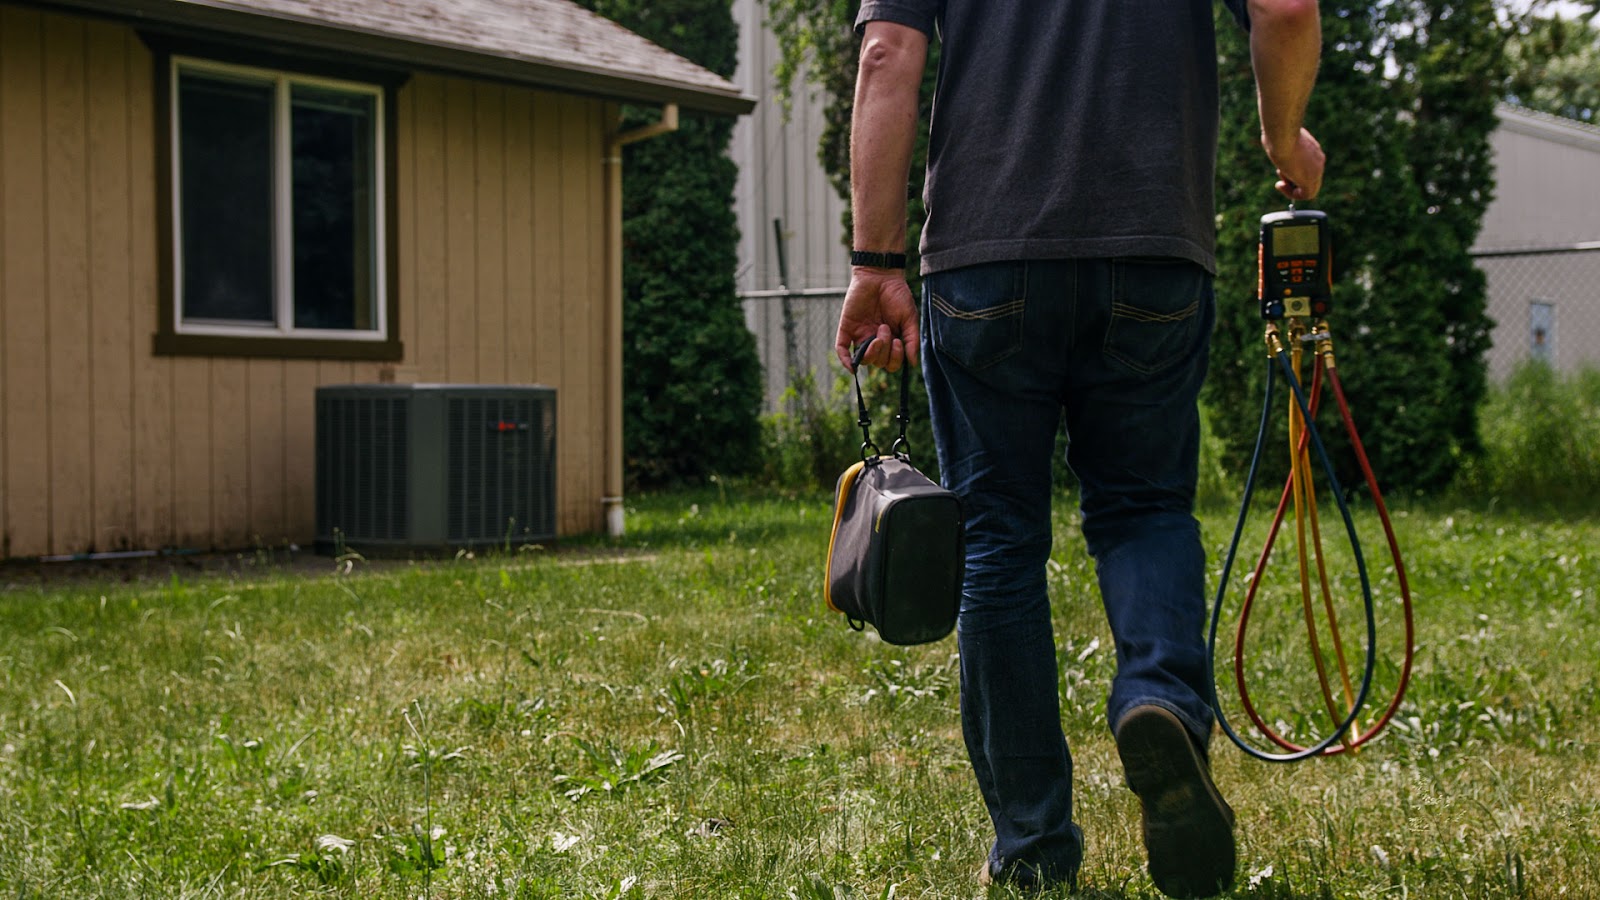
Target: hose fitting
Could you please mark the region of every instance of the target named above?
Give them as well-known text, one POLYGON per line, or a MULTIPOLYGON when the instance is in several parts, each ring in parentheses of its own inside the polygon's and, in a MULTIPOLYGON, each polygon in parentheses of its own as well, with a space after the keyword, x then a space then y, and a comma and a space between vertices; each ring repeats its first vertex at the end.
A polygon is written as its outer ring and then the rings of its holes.
POLYGON ((1326 320, 1319 320, 1316 324, 1316 333, 1311 336, 1316 338, 1316 354, 1324 360, 1325 367, 1336 368, 1336 363, 1330 326, 1326 320))
POLYGON ((1277 323, 1269 322, 1265 328, 1264 339, 1267 349, 1268 359, 1275 359, 1285 351, 1280 335, 1277 323))

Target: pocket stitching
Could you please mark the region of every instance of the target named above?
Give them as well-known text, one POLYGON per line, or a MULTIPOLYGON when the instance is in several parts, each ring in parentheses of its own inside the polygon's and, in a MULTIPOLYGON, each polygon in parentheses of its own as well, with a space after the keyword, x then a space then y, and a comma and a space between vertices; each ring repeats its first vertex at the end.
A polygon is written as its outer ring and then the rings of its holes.
POLYGON ((1114 301, 1111 306, 1112 317, 1124 318, 1142 322, 1157 323, 1179 322, 1192 317, 1198 312, 1200 305, 1198 299, 1186 307, 1171 313, 1161 313, 1124 303, 1114 301))
POLYGON ((1201 311, 1202 300, 1196 299, 1183 309, 1168 313, 1157 312, 1115 299, 1122 294, 1125 273, 1120 266, 1114 265, 1112 271, 1112 300, 1110 306, 1110 314, 1102 348, 1104 354, 1141 375, 1150 375, 1167 367, 1172 360, 1168 359, 1152 362, 1137 358, 1119 350, 1112 338, 1117 322, 1179 325, 1197 320, 1201 311))
POLYGON ((936 293, 929 292, 934 306, 942 313, 949 318, 967 321, 982 321, 999 319, 1023 310, 1026 300, 1020 299, 970 312, 957 308, 936 293))
POLYGON ((1018 270, 1014 277, 1011 298, 978 310, 965 310, 944 296, 932 282, 940 276, 932 276, 925 284, 925 314, 929 317, 927 334, 934 339, 942 354, 968 371, 976 372, 993 366, 1021 351, 1027 303, 1025 270, 1018 270), (941 319, 953 326, 961 322, 968 328, 1005 329, 1006 337, 1002 346, 989 348, 980 353, 978 346, 963 348, 947 346, 939 323, 941 319))

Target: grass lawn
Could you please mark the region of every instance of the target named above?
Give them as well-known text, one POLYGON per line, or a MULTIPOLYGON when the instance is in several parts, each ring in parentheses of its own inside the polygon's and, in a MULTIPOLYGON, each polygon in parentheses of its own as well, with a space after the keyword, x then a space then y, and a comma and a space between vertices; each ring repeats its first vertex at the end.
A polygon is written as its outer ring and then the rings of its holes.
MULTIPOLYGON (((828 499, 711 492, 632 499, 626 542, 464 559, 290 571, 250 566, 241 573, 108 583, 72 578, 0 592, 0 897, 261 897, 971 897, 990 833, 959 739, 954 641, 901 650, 849 630, 819 599, 828 499)), ((1418 605, 1417 672, 1397 726, 1362 753, 1286 766, 1251 761, 1220 739, 1214 746, 1218 782, 1240 815, 1239 897, 1600 897, 1600 522, 1410 509, 1397 520, 1418 605)), ((1065 725, 1076 756, 1078 815, 1089 841, 1081 893, 1102 898, 1156 897, 1143 869, 1136 802, 1123 785, 1102 710, 1113 654, 1069 502, 1061 503, 1052 572, 1065 725)), ((1267 714, 1303 736, 1320 722, 1303 639, 1290 617, 1299 601, 1284 591, 1264 603, 1248 669, 1267 714)), ((1392 687, 1399 621, 1392 575, 1371 546, 1384 658, 1376 694, 1392 687)), ((1233 516, 1221 509, 1202 517, 1215 574, 1233 516)), ((1349 593, 1354 579, 1336 557, 1339 591, 1349 593)))

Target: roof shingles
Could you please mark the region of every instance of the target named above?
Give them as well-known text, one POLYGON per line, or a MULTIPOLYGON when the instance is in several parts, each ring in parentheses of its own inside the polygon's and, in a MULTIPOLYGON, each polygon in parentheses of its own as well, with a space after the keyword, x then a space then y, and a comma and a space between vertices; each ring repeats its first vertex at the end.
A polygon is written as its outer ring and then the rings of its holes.
POLYGON ((47 4, 129 19, 149 26, 226 32, 247 37, 257 33, 326 50, 342 50, 390 62, 598 94, 616 99, 673 102, 714 112, 747 113, 754 100, 729 81, 568 0, 43 0, 47 4))
POLYGON ((733 86, 723 78, 568 0, 183 0, 318 23, 440 46, 449 46, 498 56, 626 75, 646 73, 661 79, 716 90, 734 90, 733 86))

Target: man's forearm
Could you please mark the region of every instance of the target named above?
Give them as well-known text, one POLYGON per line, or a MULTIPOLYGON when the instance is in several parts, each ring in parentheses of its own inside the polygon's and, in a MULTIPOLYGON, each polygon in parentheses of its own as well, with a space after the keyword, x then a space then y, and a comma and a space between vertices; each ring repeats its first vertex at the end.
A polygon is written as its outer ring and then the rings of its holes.
POLYGON ((1263 140, 1270 154, 1277 148, 1289 148, 1297 138, 1304 119, 1306 105, 1315 82, 1320 58, 1321 33, 1317 0, 1253 0, 1250 4, 1252 62, 1256 79, 1263 140))
POLYGON ((853 249, 883 252, 903 252, 906 239, 906 187, 917 125, 919 92, 927 50, 927 38, 918 30, 887 22, 868 23, 862 47, 852 120, 850 155, 853 221, 854 225, 853 249))

